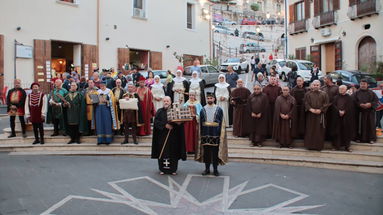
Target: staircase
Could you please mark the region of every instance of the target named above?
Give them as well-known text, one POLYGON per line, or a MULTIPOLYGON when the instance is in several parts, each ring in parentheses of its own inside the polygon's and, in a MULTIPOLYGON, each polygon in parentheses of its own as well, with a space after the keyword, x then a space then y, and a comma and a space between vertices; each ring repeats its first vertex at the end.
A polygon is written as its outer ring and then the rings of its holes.
MULTIPOLYGON (((314 151, 309 151, 303 148, 303 140, 294 140, 293 149, 279 148, 278 144, 272 140, 266 140, 263 147, 254 147, 250 146, 250 141, 246 138, 238 138, 232 136, 232 129, 227 130, 229 153, 229 161, 249 162, 310 167, 352 171, 383 174, 383 137, 378 139, 377 143, 373 144, 361 143, 352 142, 351 146, 352 152, 336 151, 331 150, 331 143, 325 143, 325 149, 320 152, 314 151)), ((28 132, 28 138, 22 138, 18 132, 18 137, 7 139, 10 129, 4 129, 4 134, 0 134, 0 151, 8 152, 12 155, 99 155, 150 157, 152 136, 140 137, 138 145, 131 144, 123 145, 119 144, 123 141, 123 136, 116 136, 113 143, 108 146, 104 145, 96 146, 96 137, 81 137, 82 144, 67 144, 69 138, 64 136, 50 137, 53 128, 46 128, 46 136, 44 145, 31 145, 34 140, 32 133, 28 132)), ((192 160, 193 156, 189 155, 188 159, 192 160)))

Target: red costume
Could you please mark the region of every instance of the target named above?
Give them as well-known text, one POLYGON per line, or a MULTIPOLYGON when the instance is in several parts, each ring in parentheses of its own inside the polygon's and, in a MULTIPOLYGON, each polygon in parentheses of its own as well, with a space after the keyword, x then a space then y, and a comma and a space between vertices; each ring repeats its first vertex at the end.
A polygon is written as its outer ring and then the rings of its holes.
MULTIPOLYGON (((138 87, 137 89, 137 93, 139 97, 140 103, 140 105, 142 109, 142 114, 144 125, 139 128, 139 130, 138 135, 143 136, 150 135, 151 133, 151 118, 155 116, 155 110, 153 102, 153 96, 150 89, 146 87, 138 87)), ((145 80, 145 78, 141 76, 140 77, 139 81, 145 80)))
POLYGON ((33 92, 28 95, 28 100, 27 98, 28 104, 27 104, 29 108, 30 117, 29 121, 32 123, 43 123, 44 121, 42 117, 43 114, 42 113, 44 99, 44 95, 42 92, 34 93, 33 92))

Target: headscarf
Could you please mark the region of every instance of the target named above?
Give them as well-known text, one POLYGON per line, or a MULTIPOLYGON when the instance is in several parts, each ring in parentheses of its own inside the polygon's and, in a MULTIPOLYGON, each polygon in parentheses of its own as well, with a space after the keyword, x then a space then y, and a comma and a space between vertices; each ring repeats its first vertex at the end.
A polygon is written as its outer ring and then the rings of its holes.
POLYGON ((223 88, 228 88, 226 87, 230 86, 226 81, 225 75, 224 74, 220 74, 218 77, 218 83, 215 84, 216 87, 223 88), (223 77, 224 79, 224 81, 222 82, 220 82, 220 78, 223 77))
POLYGON ((191 83, 198 83, 203 79, 199 78, 199 73, 197 71, 193 71, 192 74, 192 78, 190 80, 191 83), (197 75, 195 79, 193 76, 195 73, 197 75))
POLYGON ((152 89, 154 87, 158 88, 162 88, 164 86, 161 82, 160 80, 160 76, 156 75, 154 77, 154 84, 151 85, 152 89), (159 81, 157 84, 156 79, 159 79, 159 81))
POLYGON ((173 78, 173 80, 175 83, 184 82, 182 81, 187 80, 183 77, 182 76, 182 72, 183 74, 182 70, 177 70, 176 72, 176 76, 177 77, 173 78), (177 75, 180 74, 180 76, 177 75))

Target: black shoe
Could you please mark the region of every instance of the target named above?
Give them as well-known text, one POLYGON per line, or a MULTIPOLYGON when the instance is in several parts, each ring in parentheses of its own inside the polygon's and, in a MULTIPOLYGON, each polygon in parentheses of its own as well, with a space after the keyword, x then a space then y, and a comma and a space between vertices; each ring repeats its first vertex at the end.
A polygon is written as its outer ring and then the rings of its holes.
POLYGON ((210 170, 206 170, 201 174, 204 176, 209 175, 210 174, 210 170))
POLYGON ((219 176, 220 175, 218 171, 219 170, 214 170, 214 176, 219 176))
POLYGON ((54 132, 51 136, 52 137, 60 135, 57 133, 59 132, 54 132))
POLYGON ((26 133, 23 133, 22 136, 24 138, 28 137, 27 136, 26 133))
POLYGON ((123 145, 130 143, 127 141, 124 141, 120 144, 123 145))
POLYGON ((7 137, 9 138, 16 137, 16 136, 13 132, 12 134, 7 137))
POLYGON ((108 142, 104 144, 109 145, 110 145, 110 142, 108 142))
POLYGON ((135 145, 138 145, 138 142, 134 142, 135 145))
POLYGON ((66 144, 73 144, 74 142, 75 141, 71 140, 66 144))
POLYGON ((41 145, 44 145, 44 141, 43 138, 40 142, 41 145))
POLYGON ((36 145, 34 144, 39 144, 41 142, 39 140, 36 140, 31 144, 36 145))

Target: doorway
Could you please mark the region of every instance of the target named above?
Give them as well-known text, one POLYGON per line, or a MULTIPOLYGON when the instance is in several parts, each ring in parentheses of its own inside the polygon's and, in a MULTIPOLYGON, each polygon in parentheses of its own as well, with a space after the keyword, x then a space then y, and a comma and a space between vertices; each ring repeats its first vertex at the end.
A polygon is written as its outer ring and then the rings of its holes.
POLYGON ((80 75, 81 65, 81 45, 79 44, 69 42, 61 41, 52 41, 51 44, 51 62, 52 76, 55 77, 57 73, 58 74, 70 73, 73 70, 77 71, 80 75))
POLYGON ((362 39, 358 47, 358 69, 361 70, 370 71, 375 64, 376 62, 376 41, 371 37, 369 36, 362 39))
POLYGON ((325 44, 325 64, 326 62, 325 68, 325 72, 327 73, 335 71, 335 44, 333 43, 329 43, 325 44))
POLYGON ((129 54, 130 65, 131 65, 139 70, 147 70, 149 67, 149 51, 146 50, 130 49, 129 54))

